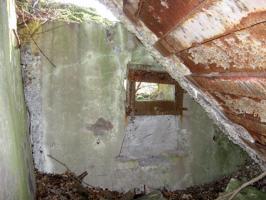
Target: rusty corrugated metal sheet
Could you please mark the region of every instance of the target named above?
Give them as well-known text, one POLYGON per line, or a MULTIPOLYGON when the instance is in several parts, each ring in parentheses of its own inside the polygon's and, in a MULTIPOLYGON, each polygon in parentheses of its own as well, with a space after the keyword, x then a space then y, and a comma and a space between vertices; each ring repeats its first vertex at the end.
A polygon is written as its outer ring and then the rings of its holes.
POLYGON ((144 22, 146 26, 150 29, 159 37, 161 37, 168 33, 174 27, 186 16, 193 10, 199 6, 199 4, 203 2, 205 0, 160 0, 162 1, 154 0, 145 0, 142 5, 139 9, 139 18, 144 22))
POLYGON ((253 120, 247 119, 246 117, 242 116, 235 115, 231 113, 226 113, 227 117, 232 121, 233 121, 238 124, 246 128, 253 137, 257 142, 263 145, 266 145, 266 124, 259 123, 253 120))
POLYGON ((255 73, 251 74, 245 73, 228 73, 224 74, 214 75, 209 74, 191 75, 190 79, 196 82, 198 85, 215 98, 228 118, 234 122, 246 128, 252 135, 255 140, 260 143, 266 145, 266 78, 265 73, 255 73))
POLYGON ((124 0, 124 4, 125 10, 129 15, 134 15, 134 18, 138 18, 143 21, 146 26, 155 33, 158 37, 162 37, 170 31, 181 21, 190 13, 200 5, 204 0, 139 0, 135 1, 129 0, 124 0))
POLYGON ((222 105, 227 108, 228 112, 238 115, 246 114, 250 116, 255 119, 259 119, 259 122, 264 123, 266 123, 266 100, 260 100, 247 97, 239 97, 234 95, 225 94, 217 92, 216 92, 212 94, 214 97, 219 99, 219 102, 223 102, 222 105))
POLYGON ((266 20, 266 0, 217 0, 215 1, 207 1, 205 6, 203 7, 196 13, 184 22, 169 34, 165 39, 168 43, 172 45, 176 52, 178 52, 191 47, 192 46, 196 46, 207 41, 235 31, 241 29, 248 27, 266 20))
POLYGON ((206 76, 201 75, 197 76, 198 75, 192 75, 192 77, 197 83, 200 87, 205 89, 206 90, 211 93, 218 92, 224 94, 229 94, 241 97, 248 97, 256 99, 266 99, 266 73, 247 74, 239 73, 237 74, 233 74, 213 75, 204 75, 206 76))
POLYGON ((250 72, 266 71, 266 22, 255 25, 255 26, 226 36, 187 50, 179 54, 191 71, 195 73, 225 72, 241 71, 250 72))

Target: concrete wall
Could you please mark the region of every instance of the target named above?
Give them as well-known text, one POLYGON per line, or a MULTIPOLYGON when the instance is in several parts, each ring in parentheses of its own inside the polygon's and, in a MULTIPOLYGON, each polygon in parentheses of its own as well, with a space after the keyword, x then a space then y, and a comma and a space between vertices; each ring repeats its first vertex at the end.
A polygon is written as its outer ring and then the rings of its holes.
POLYGON ((16 30, 16 18, 14 2, 13 0, 2 0, 0 6, 0 42, 1 46, 0 51, 0 200, 28 200, 33 199, 34 194, 33 167, 26 117, 27 117, 25 108, 20 64, 19 59, 19 50, 15 49, 16 43, 15 36, 12 29, 16 30))
POLYGON ((138 63, 147 60, 152 63, 150 58, 141 60, 143 54, 141 49, 137 48, 133 36, 127 32, 119 24, 113 27, 106 27, 96 24, 75 24, 51 23, 45 25, 36 36, 36 42, 55 67, 40 53, 34 43, 23 47, 22 61, 24 65, 25 89, 28 104, 32 117, 31 124, 34 158, 38 169, 47 172, 63 172, 64 168, 49 158, 48 154, 52 155, 69 166, 69 168, 78 173, 88 170, 87 182, 93 185, 119 190, 126 190, 145 185, 152 188, 167 187, 171 189, 182 188, 194 184, 209 181, 230 172, 243 162, 246 156, 239 148, 229 142, 220 132, 200 107, 200 106, 187 96, 184 101, 188 110, 183 117, 177 116, 155 116, 137 117, 133 120, 125 118, 125 92, 123 83, 126 76, 126 67, 134 50, 133 63, 138 63))

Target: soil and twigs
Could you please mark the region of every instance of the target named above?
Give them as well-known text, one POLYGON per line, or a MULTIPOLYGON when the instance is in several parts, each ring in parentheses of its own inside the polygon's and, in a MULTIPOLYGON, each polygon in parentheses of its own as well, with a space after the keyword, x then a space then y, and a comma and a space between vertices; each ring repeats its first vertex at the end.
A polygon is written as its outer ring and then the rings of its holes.
MULTIPOLYGON (((94 200, 131 200, 136 199, 145 194, 137 194, 133 192, 122 193, 105 189, 93 187, 84 182, 83 180, 87 173, 85 172, 78 176, 72 172, 68 168, 65 173, 61 174, 47 174, 41 173, 36 171, 37 185, 37 200, 63 200, 67 199, 74 200, 81 200, 85 199, 94 200)), ((229 182, 231 178, 235 178, 243 182, 246 182, 257 176, 262 172, 258 165, 252 162, 249 162, 243 167, 231 175, 222 178, 211 183, 190 187, 184 190, 170 191, 163 189, 162 193, 166 199, 175 200, 215 200, 225 189, 229 182)), ((265 192, 266 190, 266 177, 257 182, 252 185, 258 189, 265 192)))
POLYGON ((130 200, 136 197, 133 192, 123 193, 118 192, 100 188, 96 188, 83 184, 82 183, 82 176, 76 176, 73 172, 67 171, 62 174, 47 174, 36 172, 37 186, 37 200, 130 200))

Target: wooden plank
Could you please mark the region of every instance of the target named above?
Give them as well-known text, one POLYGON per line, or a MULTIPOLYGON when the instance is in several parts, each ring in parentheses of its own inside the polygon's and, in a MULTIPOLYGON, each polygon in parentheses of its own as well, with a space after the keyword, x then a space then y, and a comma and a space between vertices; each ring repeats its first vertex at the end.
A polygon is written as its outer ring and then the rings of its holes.
POLYGON ((134 70, 130 69, 128 73, 128 79, 133 81, 140 82, 149 82, 153 83, 168 84, 176 84, 176 82, 168 73, 164 72, 147 71, 143 70, 134 70))
POLYGON ((127 100, 126 113, 127 117, 129 115, 134 116, 135 114, 135 96, 136 90, 135 92, 136 86, 136 82, 131 80, 129 80, 128 83, 129 84, 127 90, 128 88, 127 96, 127 100))
POLYGON ((175 84, 175 104, 176 108, 175 108, 178 112, 178 114, 182 115, 184 110, 186 110, 186 108, 183 108, 183 100, 184 92, 182 88, 181 88, 179 84, 175 84))
POLYGON ((136 101, 135 104, 135 115, 176 115, 180 114, 179 110, 177 109, 176 102, 172 101, 136 101))

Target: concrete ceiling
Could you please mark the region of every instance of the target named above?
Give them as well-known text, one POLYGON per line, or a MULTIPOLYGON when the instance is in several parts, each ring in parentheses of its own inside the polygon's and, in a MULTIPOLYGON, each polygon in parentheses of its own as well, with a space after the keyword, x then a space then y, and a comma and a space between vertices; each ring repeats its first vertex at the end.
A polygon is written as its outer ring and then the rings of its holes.
POLYGON ((266 0, 123 0, 101 0, 110 7, 113 11, 126 25, 132 31, 136 34, 161 64, 163 64, 172 76, 178 80, 183 88, 187 90, 207 111, 228 134, 231 139, 246 150, 265 167, 266 155, 266 0), (246 129, 241 129, 239 125, 246 129))

